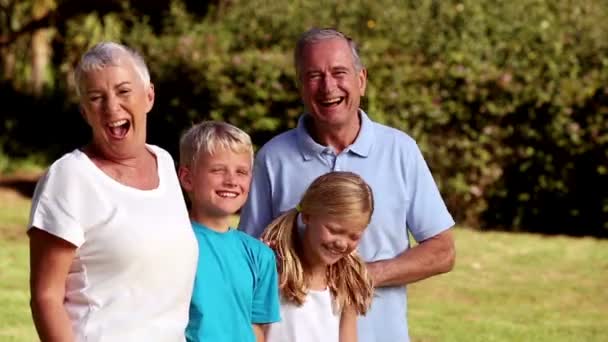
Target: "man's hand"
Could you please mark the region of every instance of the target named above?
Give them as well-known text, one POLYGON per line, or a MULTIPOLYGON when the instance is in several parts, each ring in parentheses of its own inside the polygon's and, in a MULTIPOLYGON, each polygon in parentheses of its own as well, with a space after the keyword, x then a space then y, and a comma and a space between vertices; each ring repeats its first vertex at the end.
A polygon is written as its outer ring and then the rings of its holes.
POLYGON ((416 246, 407 250, 395 258, 367 263, 367 269, 373 281, 374 287, 395 286, 400 286, 415 282, 435 275, 448 272, 452 270, 455 262, 455 246, 451 230, 447 230, 435 236, 421 242, 416 246))

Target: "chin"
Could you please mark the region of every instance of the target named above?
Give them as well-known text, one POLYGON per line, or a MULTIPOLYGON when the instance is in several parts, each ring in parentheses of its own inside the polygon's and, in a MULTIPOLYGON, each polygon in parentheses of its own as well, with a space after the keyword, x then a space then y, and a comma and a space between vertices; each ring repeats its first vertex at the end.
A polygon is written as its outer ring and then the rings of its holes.
POLYGON ((224 206, 218 208, 218 212, 220 212, 224 215, 228 216, 229 215, 234 215, 239 210, 241 206, 224 206))
POLYGON ((327 266, 331 266, 333 265, 342 259, 342 256, 338 257, 336 257, 324 256, 322 260, 327 266))

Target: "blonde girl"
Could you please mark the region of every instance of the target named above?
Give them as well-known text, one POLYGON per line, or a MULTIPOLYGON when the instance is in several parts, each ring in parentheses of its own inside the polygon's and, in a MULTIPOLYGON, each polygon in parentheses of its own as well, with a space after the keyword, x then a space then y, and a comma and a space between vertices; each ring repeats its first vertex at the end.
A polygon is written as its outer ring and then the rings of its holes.
POLYGON ((262 234, 262 239, 276 252, 280 283, 282 322, 270 325, 267 342, 289 341, 294 342, 356 342, 356 316, 365 314, 372 300, 372 284, 364 263, 355 251, 362 234, 370 221, 373 210, 373 198, 371 189, 362 178, 352 172, 331 172, 316 179, 305 192, 299 204, 273 221, 262 234))

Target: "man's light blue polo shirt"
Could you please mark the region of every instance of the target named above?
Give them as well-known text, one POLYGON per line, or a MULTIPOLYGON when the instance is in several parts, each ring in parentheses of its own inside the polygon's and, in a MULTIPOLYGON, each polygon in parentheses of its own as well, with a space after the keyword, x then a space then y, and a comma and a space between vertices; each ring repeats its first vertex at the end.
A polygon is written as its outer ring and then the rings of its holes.
MULTIPOLYGON (((358 250, 367 262, 394 258, 409 248, 408 229, 417 241, 422 241, 454 226, 454 221, 446 208, 428 167, 415 141, 403 132, 371 121, 365 112, 360 111, 361 129, 354 143, 336 155, 331 147, 323 146, 314 141, 305 128, 306 115, 301 117, 296 128, 279 135, 263 146, 255 159, 252 184, 248 200, 241 213, 240 228, 254 236, 259 236, 267 225, 283 212, 296 206, 304 192, 313 180, 323 174, 333 171, 350 171, 358 174, 368 182, 374 193, 375 209, 372 219, 361 240, 358 250)), ((380 288, 376 290, 371 309, 366 316, 359 319, 358 332, 360 341, 365 342, 409 341, 407 323, 407 305, 406 290, 404 286, 380 288)))

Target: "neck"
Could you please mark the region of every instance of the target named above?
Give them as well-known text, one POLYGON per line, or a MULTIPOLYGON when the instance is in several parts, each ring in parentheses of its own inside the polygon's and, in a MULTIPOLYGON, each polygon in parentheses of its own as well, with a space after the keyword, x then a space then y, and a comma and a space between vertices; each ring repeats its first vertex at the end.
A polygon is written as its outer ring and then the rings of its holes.
POLYGON ((361 120, 358 114, 355 119, 343 125, 335 126, 323 125, 313 120, 308 124, 309 131, 314 140, 323 145, 332 147, 337 154, 341 152, 355 141, 359 133, 361 126, 361 120))
POLYGON ((303 265, 305 274, 308 281, 309 288, 313 290, 325 290, 327 287, 327 265, 319 265, 313 266, 306 264, 303 265))
POLYGON ((326 277, 327 273, 327 265, 317 260, 311 256, 316 255, 312 251, 310 246, 305 236, 302 241, 302 251, 301 256, 302 266, 307 279, 308 279, 309 288, 316 290, 324 290, 327 286, 327 281, 326 277))
POLYGON ((93 142, 83 148, 83 152, 88 155, 90 159, 102 164, 111 164, 120 167, 136 169, 143 165, 146 166, 149 161, 148 158, 152 156, 151 152, 147 150, 144 143, 138 153, 133 154, 126 156, 120 156, 110 151, 106 151, 94 142, 93 142))
POLYGON ((201 224, 205 226, 214 231, 222 233, 227 232, 230 228, 231 216, 222 217, 224 216, 212 216, 201 213, 193 210, 190 216, 192 220, 201 224))

